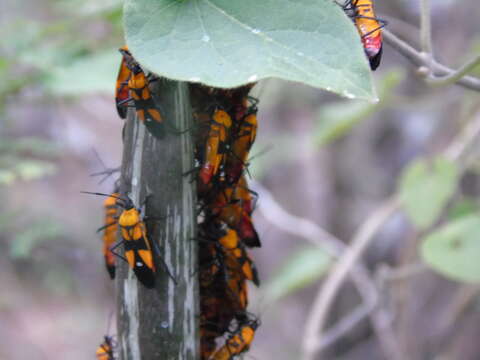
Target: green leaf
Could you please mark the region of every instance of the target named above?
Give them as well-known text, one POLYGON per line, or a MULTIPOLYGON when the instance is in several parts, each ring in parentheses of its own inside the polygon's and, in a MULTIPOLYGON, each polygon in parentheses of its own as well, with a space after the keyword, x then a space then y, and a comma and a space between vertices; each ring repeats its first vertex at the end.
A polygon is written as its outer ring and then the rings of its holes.
POLYGON ((313 248, 305 248, 295 253, 291 256, 286 264, 285 263, 266 287, 266 296, 269 302, 275 301, 287 295, 311 284, 323 276, 330 266, 331 261, 329 256, 321 249, 317 247, 313 248))
POLYGON ((400 181, 400 197, 405 210, 407 214, 415 225, 422 229, 429 227, 438 217, 444 207, 455 191, 459 177, 459 172, 457 166, 453 163, 442 157, 438 157, 430 160, 424 159, 420 159, 414 162, 405 170, 400 181))
POLYGON ((55 173, 56 169, 55 165, 49 162, 37 160, 24 160, 17 164, 15 170, 20 178, 24 180, 32 180, 40 178, 47 175, 51 175, 55 173))
POLYGON ((16 177, 15 173, 12 170, 8 169, 0 169, 0 185, 13 185, 14 181, 15 181, 16 177))
POLYGON ((115 86, 115 82, 120 62, 120 55, 117 50, 112 50, 94 55, 86 56, 79 60, 68 66, 55 69, 46 83, 46 87, 55 95, 74 96, 91 93, 100 92, 113 94, 115 86))
POLYGON ((58 9, 69 13, 74 16, 82 15, 83 16, 95 16, 118 9, 122 7, 122 0, 104 0, 100 1, 96 0, 57 0, 55 6, 58 9))
POLYGON ((46 221, 36 222, 26 229, 17 233, 10 247, 10 256, 17 259, 30 257, 32 250, 41 243, 58 237, 64 233, 64 230, 60 223, 49 220, 46 221))
POLYGON ((10 139, 2 139, 0 142, 0 153, 5 154, 10 154, 26 152, 31 152, 38 156, 54 156, 59 154, 60 150, 59 146, 49 141, 36 137, 29 137, 25 136, 20 138, 10 139))
POLYGON ((140 64, 156 74, 170 79, 203 83, 213 87, 229 88, 271 77, 300 82, 334 92, 349 98, 376 100, 369 67, 357 32, 351 21, 332 0, 235 0, 191 0, 187 1, 169 0, 125 0, 124 17, 127 45, 140 64))
POLYGON ((469 215, 476 213, 479 210, 478 205, 472 198, 465 198, 453 205, 448 211, 448 219, 451 220, 455 220, 463 217, 469 215))
POLYGON ((359 123, 377 112, 389 102, 392 89, 397 86, 403 77, 403 71, 399 70, 393 70, 383 77, 379 92, 381 101, 373 104, 357 101, 345 101, 328 104, 322 106, 317 115, 316 126, 314 132, 314 137, 316 145, 325 145, 334 141, 346 135, 359 123))
POLYGON ((454 221, 440 228, 426 237, 422 242, 421 247, 421 254, 425 262, 436 271, 452 279, 464 282, 480 283, 480 243, 479 238, 480 220, 480 216, 476 215, 469 215, 454 221))

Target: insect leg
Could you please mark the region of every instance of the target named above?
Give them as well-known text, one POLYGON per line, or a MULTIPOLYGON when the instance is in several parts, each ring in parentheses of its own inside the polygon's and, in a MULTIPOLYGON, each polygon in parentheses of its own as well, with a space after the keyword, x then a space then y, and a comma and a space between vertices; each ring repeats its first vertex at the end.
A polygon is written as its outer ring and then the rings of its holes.
POLYGON ((118 253, 114 251, 114 250, 125 242, 124 240, 119 240, 118 242, 112 245, 109 249, 114 255, 120 258, 126 262, 128 262, 127 259, 118 253))

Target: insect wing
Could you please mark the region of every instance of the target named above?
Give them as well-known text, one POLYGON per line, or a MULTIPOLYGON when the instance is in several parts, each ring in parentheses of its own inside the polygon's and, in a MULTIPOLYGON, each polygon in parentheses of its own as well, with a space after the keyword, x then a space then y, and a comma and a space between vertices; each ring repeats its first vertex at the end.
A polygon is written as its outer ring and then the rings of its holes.
POLYGON ((116 241, 118 226, 117 216, 118 208, 116 204, 117 199, 120 195, 115 192, 105 199, 104 203, 105 215, 105 224, 103 227, 103 253, 105 261, 106 268, 109 275, 113 280, 115 277, 115 270, 116 260, 114 255, 110 249, 115 243, 116 241))
POLYGON ((123 56, 122 58, 119 71, 116 82, 115 97, 117 111, 119 116, 123 119, 125 119, 127 114, 127 103, 130 96, 129 91, 128 82, 131 75, 131 72, 126 63, 126 60, 123 56))

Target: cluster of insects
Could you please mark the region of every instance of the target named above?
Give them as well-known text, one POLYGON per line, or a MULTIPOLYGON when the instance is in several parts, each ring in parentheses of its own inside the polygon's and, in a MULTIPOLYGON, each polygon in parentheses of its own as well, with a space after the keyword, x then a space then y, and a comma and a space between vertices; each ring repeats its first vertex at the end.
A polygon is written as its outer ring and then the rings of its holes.
MULTIPOLYGON (((193 276, 198 276, 200 287, 200 328, 201 358, 207 360, 229 360, 246 351, 249 347, 259 323, 258 319, 247 311, 248 299, 247 280, 259 285, 258 273, 246 248, 260 246, 260 241, 251 218, 257 195, 247 187, 247 165, 250 149, 255 139, 257 127, 257 99, 247 96, 253 84, 230 90, 222 90, 190 84, 195 128, 195 159, 198 166, 185 176, 193 175, 197 183, 198 203, 198 270, 193 276), (224 338, 224 343, 216 345, 220 338, 224 338)), ((147 233, 146 218, 127 194, 121 194, 116 185, 111 194, 87 193, 104 196, 104 225, 97 230, 102 232, 104 260, 109 276, 114 280, 117 260, 126 261, 140 283, 147 288, 155 287, 156 269, 154 259, 154 247, 147 233), (123 245, 123 253, 115 251, 123 245)), ((157 79, 145 74, 125 45, 120 50, 122 59, 117 79, 115 100, 118 114, 122 118, 126 118, 128 106, 134 108, 137 117, 155 137, 161 139, 167 130, 164 119, 154 100, 149 84, 157 79)), ((97 359, 115 360, 113 337, 106 336, 97 350, 97 359)))
MULTIPOLYGON (((249 349, 260 322, 257 317, 248 311, 248 281, 260 285, 257 269, 247 249, 261 246, 260 240, 252 220, 257 194, 248 187, 247 175, 250 150, 255 140, 257 129, 257 100, 249 95, 252 84, 228 90, 190 84, 193 114, 195 122, 195 154, 196 168, 191 171, 197 184, 198 212, 198 271, 194 274, 199 278, 200 294, 200 359, 205 360, 232 360, 249 349)), ((116 187, 111 194, 91 193, 106 196, 104 207, 104 225, 98 230, 103 232, 103 253, 108 274, 114 280, 117 259, 121 259, 127 262, 141 284, 148 288, 154 288, 156 271, 152 244, 147 234, 146 219, 127 195, 122 195, 116 187), (123 256, 115 251, 122 244, 124 249, 123 256)), ((126 118, 128 108, 132 106, 138 118, 156 138, 161 139, 167 130, 165 120, 153 97, 149 84, 158 79, 145 73, 125 45, 120 50, 122 58, 116 84, 115 102, 120 118, 126 118)), ((375 16, 372 0, 346 0, 341 6, 357 27, 372 71, 379 66, 382 53, 382 32, 385 22, 375 16)), ((96 354, 98 360, 115 360, 114 339, 106 335, 96 354)))
POLYGON ((196 85, 191 85, 193 112, 197 125, 195 156, 198 165, 197 184, 199 219, 198 229, 199 247, 200 323, 200 344, 202 360, 229 360, 246 351, 249 347, 259 323, 255 316, 247 311, 248 301, 247 280, 259 286, 259 279, 255 265, 247 250, 252 247, 260 247, 260 241, 251 218, 255 206, 256 194, 248 188, 247 171, 249 152, 256 136, 257 126, 257 100, 247 95, 253 85, 247 85, 236 89, 224 90, 196 85), (225 341, 217 346, 217 341, 226 337, 225 341))

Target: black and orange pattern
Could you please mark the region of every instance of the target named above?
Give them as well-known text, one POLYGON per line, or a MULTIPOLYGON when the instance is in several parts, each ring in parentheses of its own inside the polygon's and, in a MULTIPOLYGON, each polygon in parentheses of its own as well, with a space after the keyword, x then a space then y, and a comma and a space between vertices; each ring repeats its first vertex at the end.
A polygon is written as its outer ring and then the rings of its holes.
POLYGON ((121 118, 125 118, 127 113, 127 109, 132 102, 137 115, 138 119, 144 123, 152 134, 159 138, 163 138, 164 134, 164 119, 153 98, 149 85, 156 79, 152 76, 147 76, 139 64, 134 58, 126 46, 122 46, 119 50, 122 55, 121 64, 116 83, 116 89, 115 96, 117 111, 121 118))
MULTIPOLYGON (((248 282, 258 286, 260 282, 257 269, 248 248, 262 246, 252 218, 257 195, 248 188, 247 173, 250 151, 257 135, 257 100, 248 95, 254 83, 234 89, 219 89, 190 83, 192 111, 195 122, 194 130, 196 168, 192 170, 197 184, 198 214, 198 270, 194 275, 198 276, 200 291, 200 359, 205 360, 230 360, 248 351, 260 322, 248 310, 248 282)), ((108 197, 104 202, 105 214, 103 230, 103 252, 110 277, 115 278, 115 265, 119 258, 125 260, 143 285, 148 288, 155 287, 156 271, 153 249, 142 214, 129 197, 116 189, 112 194, 92 193, 108 197), (115 249, 122 244, 124 249, 123 254, 116 254, 115 249)), ((146 74, 125 45, 120 50, 122 57, 116 84, 115 101, 118 114, 122 118, 126 118, 128 107, 134 108, 137 117, 157 139, 162 139, 165 120, 157 106, 150 88, 150 83, 158 78, 146 74)), ((97 350, 97 359, 108 360, 114 359, 112 339, 107 337, 97 350)))
POLYGON ((99 346, 96 351, 96 356, 97 360, 115 360, 114 351, 114 346, 112 337, 108 336, 104 336, 104 340, 99 346))
POLYGON ((376 70, 380 64, 382 55, 383 47, 382 28, 386 25, 385 21, 378 18, 375 13, 373 0, 348 0, 343 6, 344 10, 351 16, 361 37, 363 46, 372 70, 376 70))
POLYGON ((120 196, 117 189, 116 191, 106 198, 104 202, 105 218, 104 226, 102 227, 103 231, 103 237, 102 235, 103 245, 103 253, 106 267, 107 271, 112 279, 116 278, 115 277, 115 272, 116 260, 111 248, 115 244, 117 240, 118 222, 118 211, 117 200, 119 196, 120 196))
POLYGON ((248 281, 260 285, 258 273, 253 261, 247 251, 247 247, 260 247, 260 241, 251 217, 253 212, 255 195, 248 187, 246 176, 249 153, 255 139, 257 130, 257 114, 256 100, 248 96, 251 84, 237 89, 222 90, 192 84, 191 91, 194 99, 193 110, 197 123, 196 146, 196 160, 199 165, 197 180, 200 218, 204 219, 199 223, 199 259, 201 359, 231 359, 247 350, 253 339, 258 323, 252 321, 247 309, 248 305, 248 281))
POLYGON ((138 280, 147 288, 153 288, 155 281, 155 272, 156 272, 151 244, 147 236, 146 226, 140 214, 140 210, 136 208, 131 200, 127 197, 121 205, 123 209, 118 220, 118 224, 120 228, 125 251, 125 257, 130 267, 134 272, 138 280))
POLYGON ((211 358, 213 360, 230 360, 238 356, 248 350, 254 338, 255 333, 260 323, 256 320, 247 321, 239 324, 238 329, 231 334, 228 338, 223 346, 215 352, 211 358))
MULTIPOLYGON (((117 218, 113 213, 108 213, 107 218, 111 223, 101 228, 106 230, 114 226, 120 228, 121 240, 110 246, 110 242, 114 239, 109 239, 109 245, 105 246, 105 233, 104 236, 104 248, 108 257, 108 261, 116 261, 110 258, 110 253, 126 261, 135 274, 138 280, 147 288, 153 288, 155 283, 155 274, 156 270, 155 266, 153 253, 151 244, 147 236, 146 226, 141 213, 140 209, 136 208, 132 200, 127 196, 121 196, 114 193, 109 195, 101 193, 84 191, 81 193, 103 196, 107 197, 105 204, 107 211, 115 211, 120 210, 120 214, 117 218), (114 251, 119 245, 124 245, 124 257, 114 251)), ((107 261, 107 269, 110 271, 109 267, 110 263, 107 261)), ((114 236, 117 230, 115 230, 114 236)))

